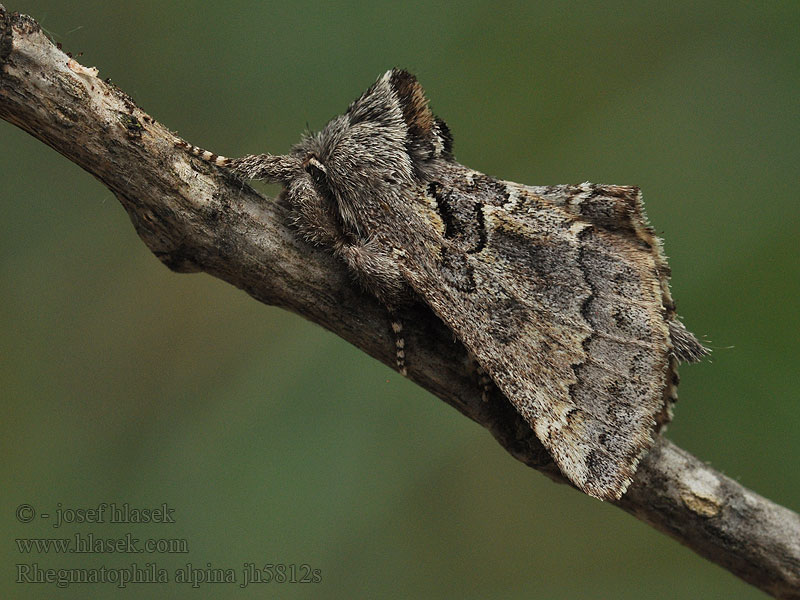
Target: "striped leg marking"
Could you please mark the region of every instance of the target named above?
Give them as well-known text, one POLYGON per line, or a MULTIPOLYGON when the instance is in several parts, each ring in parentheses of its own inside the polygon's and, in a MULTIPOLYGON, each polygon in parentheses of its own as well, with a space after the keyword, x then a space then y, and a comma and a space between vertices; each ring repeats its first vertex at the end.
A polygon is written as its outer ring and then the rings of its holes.
POLYGON ((402 324, 398 319, 394 311, 390 311, 391 326, 395 337, 396 353, 396 363, 398 372, 403 376, 407 376, 407 370, 405 360, 405 343, 403 335, 403 328, 402 324))
POLYGON ((175 141, 175 146, 186 149, 190 153, 201 158, 202 159, 222 167, 230 166, 232 159, 217 155, 201 148, 190 144, 182 140, 175 141))

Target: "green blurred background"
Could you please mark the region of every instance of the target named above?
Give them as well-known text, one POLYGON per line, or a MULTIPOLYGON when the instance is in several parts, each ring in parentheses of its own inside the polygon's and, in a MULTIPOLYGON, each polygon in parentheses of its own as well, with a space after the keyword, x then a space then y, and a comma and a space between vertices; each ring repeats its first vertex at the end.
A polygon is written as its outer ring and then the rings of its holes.
MULTIPOLYGON (((761 593, 626 514, 552 482, 510 458, 482 428, 326 331, 205 275, 176 275, 165 269, 138 239, 125 213, 110 192, 78 167, 6 122, 0 122, 1 321, 2 473, 0 596, 11 598, 202 598, 453 598, 757 598, 761 593), (171 573, 185 564, 240 569, 243 563, 309 564, 322 572, 322 583, 237 587, 231 584, 130 586, 78 585, 68 588, 14 584, 15 564, 38 562, 42 568, 142 565, 153 561, 171 573), (190 554, 98 555, 19 554, 14 537, 69 537, 77 531, 103 536, 186 538, 190 554), (39 511, 95 506, 100 502, 174 506, 175 525, 77 525, 54 529, 45 522, 16 523, 14 508, 28 502, 39 511)), ((6 8, 30 14, 86 66, 96 66, 157 119, 194 143, 227 155, 286 150, 306 127, 320 128, 392 65, 417 73, 436 111, 453 129, 458 160, 486 173, 529 184, 596 182, 641 185, 653 225, 664 236, 674 273, 673 290, 689 328, 712 341, 712 360, 682 370, 681 399, 668 438, 760 493, 795 510, 800 509, 800 405, 797 385, 800 210, 798 204, 800 55, 798 2, 394 3, 5 1, 6 8)))

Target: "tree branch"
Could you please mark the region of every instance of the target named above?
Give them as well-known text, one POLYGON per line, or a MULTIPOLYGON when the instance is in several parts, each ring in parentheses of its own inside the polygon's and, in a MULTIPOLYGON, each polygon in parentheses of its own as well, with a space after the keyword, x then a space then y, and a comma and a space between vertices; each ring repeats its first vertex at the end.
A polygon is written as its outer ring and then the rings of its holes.
MULTIPOLYGON (((0 5, 0 116, 38 138, 102 181, 119 199, 144 243, 171 269, 181 272, 205 271, 244 290, 261 302, 284 307, 320 324, 386 364, 394 364, 394 346, 384 308, 353 285, 341 263, 298 240, 287 224, 285 207, 258 194, 246 184, 174 147, 175 135, 143 112, 124 92, 100 79, 55 47, 30 17, 9 13, 0 5)), ((641 464, 633 484, 617 505, 766 592, 781 598, 800 598, 800 516, 752 492, 662 438, 641 464)), ((483 403, 460 344, 454 344, 452 335, 428 310, 410 308, 406 338, 410 348, 409 377, 485 428, 517 459, 559 481, 564 480, 527 424, 503 398, 483 403)))

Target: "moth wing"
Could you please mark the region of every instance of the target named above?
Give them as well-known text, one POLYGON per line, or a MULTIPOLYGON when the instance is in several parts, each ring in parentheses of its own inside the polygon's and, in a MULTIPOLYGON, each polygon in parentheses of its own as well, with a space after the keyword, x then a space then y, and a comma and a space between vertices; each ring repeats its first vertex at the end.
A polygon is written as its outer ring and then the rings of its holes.
POLYGON ((631 481, 640 457, 651 447, 657 426, 667 420, 671 381, 675 365, 664 303, 666 283, 657 239, 651 242, 636 188, 613 188, 613 194, 598 192, 612 208, 634 207, 626 212, 643 232, 619 231, 623 222, 584 215, 525 188, 481 176, 486 186, 507 190, 500 196, 473 179, 468 190, 446 183, 427 186, 397 225, 406 229, 409 245, 401 260, 408 283, 455 333, 534 430, 563 473, 580 489, 600 499, 620 498, 631 481))
POLYGON ((587 183, 578 185, 524 186, 513 183, 505 184, 523 197, 538 196, 547 202, 581 218, 636 245, 650 249, 657 275, 661 282, 664 315, 669 327, 672 352, 677 360, 685 362, 697 362, 710 352, 685 326, 676 314, 668 283, 670 270, 661 247, 661 240, 656 237, 646 218, 639 189, 631 186, 598 185, 587 183))

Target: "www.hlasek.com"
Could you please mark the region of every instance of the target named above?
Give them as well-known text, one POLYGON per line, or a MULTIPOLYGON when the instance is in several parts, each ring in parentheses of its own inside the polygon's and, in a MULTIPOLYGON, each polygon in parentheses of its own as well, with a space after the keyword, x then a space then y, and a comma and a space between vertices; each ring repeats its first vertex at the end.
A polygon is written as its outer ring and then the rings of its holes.
POLYGON ((237 584, 241 588, 261 584, 322 583, 321 569, 315 569, 307 564, 294 564, 268 563, 258 567, 255 563, 246 563, 239 569, 214 567, 210 562, 203 566, 196 566, 191 563, 187 563, 171 572, 151 561, 141 566, 136 563, 120 568, 111 568, 104 566, 89 568, 45 568, 36 563, 16 565, 16 583, 39 584, 53 584, 61 589, 76 584, 111 584, 123 589, 129 585, 145 583, 168 583, 187 584, 195 588, 209 584, 237 584))
POLYGON ((160 554, 189 553, 188 540, 184 538, 149 538, 141 540, 130 533, 118 538, 109 538, 96 536, 92 533, 76 533, 70 538, 15 538, 18 553, 25 554, 35 553, 40 554, 73 554, 146 553, 160 554))

